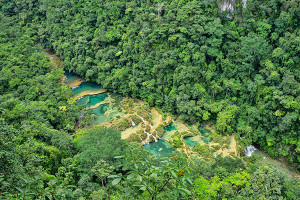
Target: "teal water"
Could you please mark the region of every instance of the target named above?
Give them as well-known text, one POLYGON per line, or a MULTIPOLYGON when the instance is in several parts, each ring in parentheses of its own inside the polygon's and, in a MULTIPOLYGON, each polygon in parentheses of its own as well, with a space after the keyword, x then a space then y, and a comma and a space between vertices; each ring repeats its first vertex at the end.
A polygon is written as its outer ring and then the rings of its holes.
POLYGON ((90 100, 90 96, 85 96, 82 98, 77 100, 77 101, 80 106, 84 106, 88 104, 90 100))
MULTIPOLYGON (((94 119, 93 126, 111 120, 115 116, 120 118, 123 114, 121 108, 120 103, 123 97, 121 95, 113 94, 109 94, 113 99, 112 103, 103 104, 96 108, 88 110, 88 113, 93 115, 94 119)), ((161 139, 156 142, 144 145, 144 148, 149 149, 151 153, 156 155, 156 157, 166 155, 171 153, 176 149, 171 146, 166 140, 161 139)), ((292 177, 293 173, 285 166, 280 162, 276 160, 272 159, 267 156, 262 152, 258 150, 253 153, 260 155, 261 159, 257 161, 263 165, 268 164, 275 166, 279 169, 286 172, 292 177)), ((101 93, 103 94, 91 95, 87 95, 77 101, 81 106, 87 105, 92 106, 103 101, 108 97, 108 93, 101 93)), ((98 85, 90 82, 84 82, 79 86, 73 89, 74 95, 87 91, 96 91, 102 88, 98 85)), ((198 129, 202 137, 202 140, 207 144, 212 141, 208 138, 211 132, 203 126, 198 129)), ((69 84, 78 79, 78 76, 70 73, 65 73, 66 78, 66 83, 69 84)), ((185 137, 184 139, 188 146, 193 146, 197 144, 197 142, 191 140, 191 137, 185 137)), ((178 130, 174 123, 172 123, 165 128, 165 133, 174 130, 178 130)))
POLYGON ((165 127, 165 132, 172 131, 173 130, 177 130, 177 129, 174 123, 173 123, 169 124, 169 125, 165 127))
POLYGON ((211 132, 208 128, 207 130, 204 126, 200 126, 198 130, 199 130, 202 137, 203 138, 201 138, 204 143, 209 144, 211 141, 209 137, 209 136, 211 132))
POLYGON ((95 125, 106 122, 110 119, 104 114, 108 111, 109 107, 109 104, 107 103, 108 104, 103 104, 99 106, 96 108, 89 110, 89 114, 94 115, 94 122, 91 124, 95 125))
POLYGON ((196 141, 191 140, 192 137, 185 137, 184 140, 185 141, 187 145, 192 146, 194 146, 198 144, 196 141))
MULTIPOLYGON (((116 96, 112 96, 110 97, 114 100, 113 101, 112 103, 107 103, 100 105, 97 107, 90 110, 89 111, 88 113, 94 116, 94 120, 92 123, 92 125, 96 125, 113 120, 114 117, 118 118, 118 119, 125 114, 122 111, 120 104, 120 101, 123 99, 117 98, 116 100, 116 96)), ((86 105, 92 106, 102 102, 103 101, 108 97, 108 94, 106 93, 101 93, 103 94, 93 95, 89 95, 89 101, 86 105)))
POLYGON ((159 139, 157 142, 153 142, 148 144, 145 144, 143 147, 149 150, 150 150, 151 153, 156 155, 157 157, 160 156, 166 155, 174 151, 176 149, 172 147, 168 142, 163 139, 159 139))
MULTIPOLYGON (((114 100, 112 104, 113 104, 112 107, 109 103, 103 104, 101 105, 96 108, 88 110, 88 113, 93 116, 93 120, 92 125, 97 125, 108 121, 115 115, 120 114, 120 111, 115 111, 115 109, 111 112, 107 114, 107 112, 109 109, 114 107, 114 105, 118 105, 120 108, 120 103, 122 100, 122 96, 118 95, 113 95, 114 100)), ((108 96, 108 93, 100 93, 102 94, 91 95, 87 95, 77 100, 78 104, 82 106, 93 106, 104 101, 108 96)), ((101 87, 101 86, 95 83, 89 82, 84 82, 79 85, 79 86, 72 88, 73 94, 75 96, 81 93, 88 91, 97 91, 102 88, 101 87)), ((66 72, 65 74, 66 78, 66 83, 69 84, 78 79, 79 77, 71 73, 66 72)))
POLYGON ((66 78, 66 84, 69 85, 70 84, 79 78, 79 77, 71 73, 67 72, 64 73, 66 74, 64 74, 66 78))
POLYGON ((79 86, 73 89, 73 94, 74 96, 86 91, 99 91, 97 90, 101 89, 100 85, 90 82, 85 82, 83 83, 79 86))
POLYGON ((108 94, 106 93, 100 93, 102 94, 92 95, 87 95, 76 101, 80 104, 78 105, 84 106, 89 105, 87 106, 92 106, 102 102, 103 101, 108 97, 108 94))
POLYGON ((87 104, 86 105, 92 106, 102 102, 103 101, 108 97, 108 94, 106 93, 102 93, 100 94, 94 95, 90 95, 89 98, 89 100, 87 104))
MULTIPOLYGON (((93 120, 92 125, 97 125, 102 123, 107 122, 113 119, 113 117, 120 118, 123 114, 121 107, 121 102, 123 98, 121 95, 115 94, 110 93, 109 95, 112 99, 112 103, 106 103, 101 105, 96 108, 88 110, 88 113, 93 116, 93 120)), ((154 142, 144 145, 144 148, 149 149, 151 153, 157 156, 167 155, 175 150, 168 142, 163 139, 161 139, 156 142, 154 142)), ((92 106, 97 104, 103 101, 108 97, 108 93, 103 93, 95 95, 87 95, 76 101, 82 106, 92 106)), ((73 88, 73 95, 75 96, 83 92, 88 91, 97 91, 101 89, 100 85, 90 82, 84 82, 77 87, 73 88)), ((65 73, 66 79, 67 84, 71 83, 79 77, 71 73, 65 73)), ((177 130, 176 126, 172 123, 165 128, 165 132, 175 130, 177 130)))
MULTIPOLYGON (((163 139, 159 139, 157 142, 153 142, 144 145, 144 148, 149 149, 151 153, 156 155, 157 157, 159 156, 166 155, 170 153, 176 149, 170 145, 167 141, 163 139)), ((165 133, 173 130, 177 130, 176 125, 175 127, 174 123, 172 123, 170 124, 164 128, 165 132, 165 133)))

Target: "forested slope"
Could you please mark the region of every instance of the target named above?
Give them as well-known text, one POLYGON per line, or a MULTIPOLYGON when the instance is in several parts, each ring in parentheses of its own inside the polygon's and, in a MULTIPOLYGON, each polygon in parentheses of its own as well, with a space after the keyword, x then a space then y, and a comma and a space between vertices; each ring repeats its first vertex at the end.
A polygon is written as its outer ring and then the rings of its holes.
POLYGON ((214 122, 218 132, 224 134, 239 133, 246 144, 253 142, 258 144, 272 156, 284 156, 295 164, 299 162, 299 1, 247 1, 247 8, 233 13, 233 19, 226 18, 227 13, 218 13, 218 7, 214 2, 198 1, 96 1, 1 0, 0 5, 0 199, 173 199, 297 199, 300 195, 300 183, 274 167, 257 164, 257 156, 243 159, 227 157, 189 158, 178 152, 166 157, 157 158, 144 149, 121 139, 119 131, 102 127, 90 130, 81 130, 74 134, 74 123, 78 117, 79 110, 70 88, 62 84, 63 70, 52 66, 48 57, 37 44, 41 43, 47 47, 52 48, 64 59, 64 69, 77 73, 88 80, 96 81, 111 90, 134 97, 139 97, 151 104, 181 115, 185 120, 214 122))
MULTIPOLYGON (((36 18, 42 23, 38 28, 38 38, 47 47, 53 48, 64 60, 64 68, 80 75, 88 80, 92 80, 113 91, 133 97, 139 97, 150 104, 162 107, 167 111, 179 114, 183 119, 195 122, 209 121, 214 123, 217 131, 222 134, 238 133, 246 144, 256 143, 270 155, 276 157, 285 156, 289 161, 299 162, 300 142, 299 135, 299 97, 300 87, 299 83, 300 13, 299 0, 247 1, 247 8, 242 9, 240 3, 235 4, 236 10, 232 15, 232 19, 226 17, 228 13, 219 13, 218 4, 214 1, 108 1, 54 1, 40 0, 36 18)), ((25 21, 31 18, 24 16, 25 21)))
POLYGON ((0 199, 30 199, 28 193, 36 194, 43 192, 44 188, 43 181, 47 182, 53 178, 53 174, 57 171, 61 164, 60 160, 73 155, 74 149, 72 142, 72 138, 67 132, 74 131, 74 123, 77 118, 79 110, 70 90, 67 86, 61 84, 63 70, 55 67, 51 65, 49 59, 39 46, 35 45, 35 38, 32 34, 32 29, 27 29, 20 27, 18 17, 10 17, 0 12, 0 122, 0 199), (20 195, 10 195, 16 193, 16 190, 20 195))

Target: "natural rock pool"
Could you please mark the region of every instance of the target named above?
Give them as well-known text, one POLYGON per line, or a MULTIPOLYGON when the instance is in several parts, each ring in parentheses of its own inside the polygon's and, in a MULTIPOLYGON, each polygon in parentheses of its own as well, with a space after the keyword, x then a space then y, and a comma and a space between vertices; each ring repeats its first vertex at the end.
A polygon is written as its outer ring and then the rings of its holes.
MULTIPOLYGON (((108 92, 98 84, 86 81, 75 74, 65 72, 65 83, 72 89, 74 98, 82 108, 81 115, 88 115, 92 122, 84 125, 91 128, 101 125, 121 130, 121 138, 129 140, 131 142, 138 142, 157 156, 165 155, 177 149, 173 147, 169 143, 173 138, 174 134, 182 134, 180 139, 183 143, 179 150, 188 155, 193 152, 193 148, 197 143, 209 145, 216 144, 211 142, 209 135, 211 132, 207 129, 207 125, 198 127, 194 125, 189 125, 178 119, 172 118, 170 114, 162 112, 140 100, 136 99, 127 98, 120 95, 108 92)), ((50 54, 50 59, 55 66, 62 67, 62 61, 54 54, 50 54)), ((220 149, 217 153, 227 155, 225 151, 232 152, 236 152, 236 149, 224 150, 220 149)))
MULTIPOLYGON (((85 111, 93 117, 92 127, 95 126, 102 125, 110 127, 113 126, 115 121, 119 123, 121 118, 126 119, 130 119, 129 126, 122 132, 122 139, 130 139, 130 136, 143 132, 148 136, 139 141, 144 147, 157 156, 166 155, 176 150, 168 142, 176 131, 183 132, 187 131, 188 133, 193 125, 186 125, 180 120, 174 120, 168 115, 164 116, 154 108, 146 108, 143 101, 123 98, 121 95, 109 93, 97 84, 90 82, 85 82, 85 80, 71 73, 65 72, 65 82, 73 91, 74 97, 82 108, 85 111), (161 137, 158 137, 157 132, 159 126, 163 126, 163 133, 161 137), (139 118, 143 121, 136 124, 133 119, 134 114, 136 119, 139 118), (158 141, 156 142, 149 142, 150 141, 158 141), (151 138, 155 140, 150 140, 151 138)), ((209 137, 211 133, 211 128, 204 126, 199 126, 197 135, 185 137, 183 139, 187 146, 191 148, 199 143, 209 144, 213 144, 209 137)), ((253 154, 260 154, 263 158, 260 162, 267 164, 273 165, 286 172, 291 176, 295 175, 290 170, 279 161, 272 159, 267 156, 260 150, 256 150, 253 154)), ((50 59, 54 66, 62 67, 62 61, 54 54, 50 54, 50 59)), ((235 147, 226 150, 230 152, 236 152, 236 141, 233 134, 231 137, 231 146, 235 147)), ((50 53, 45 50, 48 55, 50 53)), ((222 153, 221 148, 219 153, 222 153)))
POLYGON ((167 155, 168 154, 176 150, 175 148, 171 146, 168 142, 163 139, 160 139, 156 142, 154 142, 143 145, 145 147, 143 148, 149 149, 151 153, 156 155, 157 156, 167 155))
MULTIPOLYGON (((103 124, 111 121, 116 120, 125 115, 121 108, 121 101, 123 100, 122 96, 116 94, 112 94, 107 92, 97 84, 89 82, 84 82, 77 76, 73 74, 69 73, 65 73, 66 79, 66 84, 70 86, 73 92, 74 96, 78 103, 86 109, 88 114, 90 114, 93 118, 92 126, 94 126, 103 124)), ((160 139, 155 142, 146 143, 143 147, 150 150, 150 152, 158 156, 165 155, 175 150, 168 142, 163 139, 160 139)), ((173 124, 166 127, 166 131, 176 130, 175 126, 173 124)), ((134 122, 132 122, 132 130, 136 130, 138 128, 134 122)), ((147 122, 143 119, 142 119, 143 123, 147 122)), ((151 119, 154 121, 156 119, 151 119)))
POLYGON ((199 143, 193 140, 192 141, 192 137, 185 137, 184 140, 185 141, 187 145, 192 146, 194 146, 198 144, 199 143))
MULTIPOLYGON (((117 121, 123 117, 131 119, 130 126, 121 132, 123 139, 127 139, 131 136, 139 131, 142 131, 147 134, 146 140, 141 139, 141 142, 145 148, 151 150, 149 151, 157 156, 159 156, 168 154, 177 149, 170 145, 169 141, 174 133, 178 131, 182 132, 189 131, 190 127, 179 120, 172 121, 171 118, 163 119, 162 115, 157 112, 155 108, 151 108, 148 114, 142 117, 138 110, 129 108, 124 112, 123 97, 120 95, 109 93, 97 84, 90 82, 84 82, 84 80, 77 76, 71 73, 65 73, 66 80, 66 84, 71 87, 74 97, 85 112, 84 115, 88 114, 91 116, 92 120, 91 126, 93 127, 98 125, 113 126, 115 121, 117 121), (136 124, 131 118, 130 113, 136 113, 141 120, 141 124, 136 124), (163 135, 159 137, 155 128, 163 124, 163 135), (154 137, 154 140, 150 141, 150 137, 154 137)), ((210 131, 201 126, 198 131, 203 141, 206 143, 210 142, 207 132, 210 131)), ((184 140, 188 146, 194 146, 200 142, 194 141, 192 137, 185 137, 184 140)), ((139 103, 132 103, 128 106, 133 107, 138 106, 139 103)))
POLYGON ((198 127, 200 128, 198 129, 202 137, 202 141, 207 144, 209 144, 211 141, 209 137, 209 135, 211 132, 211 131, 203 126, 200 126, 202 127, 198 127))

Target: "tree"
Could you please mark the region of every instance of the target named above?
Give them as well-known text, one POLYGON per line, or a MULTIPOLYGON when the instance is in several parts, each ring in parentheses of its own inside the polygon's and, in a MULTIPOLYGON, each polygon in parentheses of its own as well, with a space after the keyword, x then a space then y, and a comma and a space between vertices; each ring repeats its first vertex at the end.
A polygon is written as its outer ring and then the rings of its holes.
POLYGON ((116 130, 103 127, 98 127, 88 131, 82 136, 77 137, 76 147, 80 152, 74 157, 79 163, 79 170, 85 173, 92 175, 91 169, 94 165, 96 170, 98 169, 99 165, 96 166, 97 162, 102 159, 109 164, 113 162, 115 156, 120 155, 122 149, 123 141, 121 141, 121 137, 120 132, 116 130))
POLYGON ((149 159, 147 156, 146 158, 142 152, 140 155, 136 154, 132 158, 131 154, 124 156, 116 157, 123 160, 123 170, 128 173, 113 175, 109 176, 109 178, 113 178, 112 185, 122 184, 124 188, 125 194, 127 196, 138 195, 136 196, 142 195, 151 199, 170 198, 175 198, 179 196, 187 196, 192 193, 187 189, 190 184, 192 184, 191 180, 189 177, 189 168, 182 169, 180 163, 183 161, 181 157, 174 156, 171 158, 166 157, 159 159, 149 159))
POLYGON ((98 161, 97 161, 96 165, 92 167, 91 171, 100 179, 101 179, 102 185, 104 187, 105 180, 108 175, 113 171, 114 167, 112 166, 111 166, 102 159, 98 161))

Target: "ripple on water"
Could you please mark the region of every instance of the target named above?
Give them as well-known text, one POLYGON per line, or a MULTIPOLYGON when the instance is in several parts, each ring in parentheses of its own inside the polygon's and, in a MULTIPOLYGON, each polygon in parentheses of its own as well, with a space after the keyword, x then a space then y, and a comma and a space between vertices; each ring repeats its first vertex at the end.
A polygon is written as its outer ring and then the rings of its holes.
POLYGON ((64 74, 66 78, 66 84, 70 86, 74 85, 74 83, 78 82, 80 80, 82 83, 82 79, 74 74, 68 72, 64 72, 66 73, 64 74))
POLYGON ((211 131, 204 126, 200 126, 198 130, 199 130, 202 137, 202 141, 207 144, 208 144, 211 142, 211 138, 210 140, 209 136, 211 132, 211 131))
POLYGON ((173 130, 177 130, 177 129, 174 123, 171 123, 171 124, 165 127, 165 131, 168 132, 173 130))
POLYGON ((90 82, 85 82, 83 83, 78 87, 72 90, 73 92, 73 96, 76 97, 81 95, 82 94, 87 94, 88 96, 88 92, 94 93, 92 92, 102 91, 102 87, 101 89, 100 85, 90 82))
POLYGON ((90 100, 90 96, 85 96, 77 100, 78 104, 82 106, 87 105, 90 100))
POLYGON ((184 139, 187 145, 192 146, 194 146, 198 144, 198 142, 192 140, 193 137, 185 137, 184 139))
POLYGON ((149 149, 151 153, 156 155, 157 157, 160 156, 166 155, 174 151, 176 149, 172 147, 168 142, 163 139, 160 139, 156 142, 154 142, 147 144, 144 145, 144 148, 149 149))
POLYGON ((100 105, 96 108, 89 110, 89 114, 94 115, 94 120, 93 125, 95 125, 103 123, 108 121, 108 119, 106 115, 104 114, 108 111, 109 105, 108 103, 100 105))
POLYGON ((108 94, 106 93, 101 93, 103 94, 91 95, 89 98, 89 100, 86 105, 93 106, 104 101, 108 96, 108 94))
MULTIPOLYGON (((88 113, 93 116, 94 120, 93 121, 92 126, 98 125, 112 120, 114 116, 122 116, 123 114, 121 107, 121 102, 123 98, 121 95, 104 93, 98 94, 94 94, 102 89, 100 85, 90 82, 82 82, 78 87, 74 87, 72 91, 73 91, 73 95, 75 99, 81 97, 78 101, 79 104, 83 106, 93 106, 102 102, 98 107, 92 108, 88 110, 88 113), (103 102, 108 96, 109 95, 112 99, 112 101, 109 101, 109 103, 103 102)), ((170 153, 175 150, 168 142, 163 139, 161 139, 156 142, 144 145, 145 148, 151 150, 149 151, 157 156, 166 155, 170 153)), ((78 81, 79 77, 75 75, 70 73, 66 73, 66 83, 71 84, 78 81)), ((165 130, 168 131, 177 130, 175 124, 170 124, 172 125, 167 126, 165 130)))

